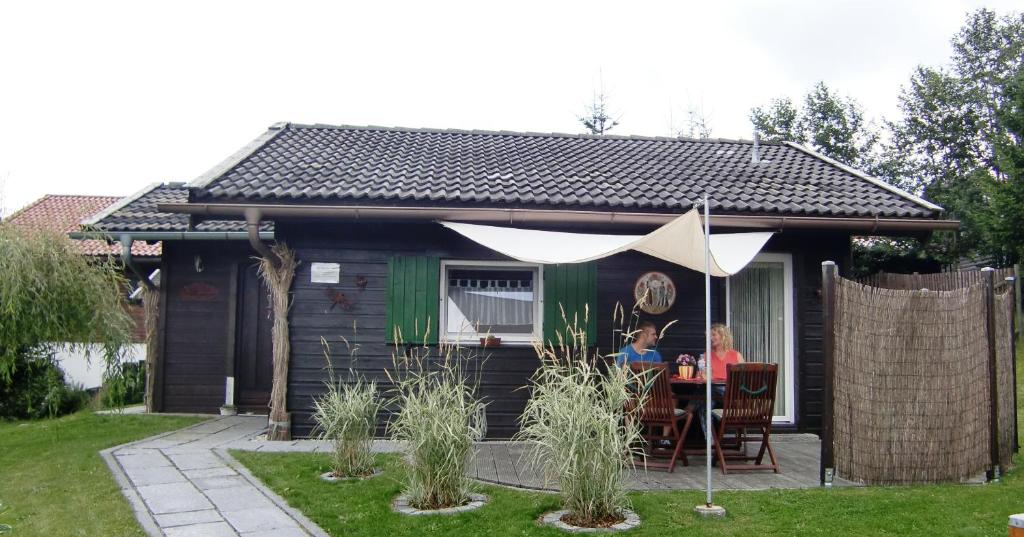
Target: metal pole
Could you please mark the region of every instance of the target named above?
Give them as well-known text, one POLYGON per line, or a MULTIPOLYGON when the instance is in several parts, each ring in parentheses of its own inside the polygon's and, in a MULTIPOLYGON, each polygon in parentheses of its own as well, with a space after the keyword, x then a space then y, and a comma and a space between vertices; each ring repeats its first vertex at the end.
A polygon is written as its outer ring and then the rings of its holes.
POLYGON ((705 253, 705 326, 706 330, 705 355, 705 375, 706 397, 705 405, 706 441, 706 466, 707 478, 706 505, 709 509, 713 506, 712 489, 712 446, 711 437, 713 433, 713 424, 711 420, 712 400, 711 386, 713 377, 712 366, 711 342, 710 338, 711 330, 710 273, 710 266, 709 209, 708 196, 705 192, 704 199, 704 231, 705 253))

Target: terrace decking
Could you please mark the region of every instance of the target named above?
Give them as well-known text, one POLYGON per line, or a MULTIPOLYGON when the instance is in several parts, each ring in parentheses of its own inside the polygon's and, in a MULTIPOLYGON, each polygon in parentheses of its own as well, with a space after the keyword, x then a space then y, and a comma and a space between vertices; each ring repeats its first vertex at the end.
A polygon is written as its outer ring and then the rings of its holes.
MULTIPOLYGON (((724 476, 716 466, 712 471, 713 487, 717 490, 795 489, 819 487, 820 441, 817 436, 806 434, 778 434, 772 436, 772 442, 780 467, 780 473, 776 474, 769 471, 756 471, 734 472, 724 476)), ((479 444, 477 454, 469 470, 470 475, 481 481, 521 488, 543 490, 557 490, 557 484, 545 484, 539 472, 528 464, 526 454, 528 446, 521 442, 484 442, 479 444)), ((701 454, 689 456, 690 466, 677 465, 673 474, 660 470, 647 470, 638 466, 629 484, 632 490, 703 490, 706 485, 705 455, 701 454)), ((859 484, 836 477, 833 486, 859 486, 859 484)), ((747 449, 755 453, 760 443, 750 442, 747 449)))

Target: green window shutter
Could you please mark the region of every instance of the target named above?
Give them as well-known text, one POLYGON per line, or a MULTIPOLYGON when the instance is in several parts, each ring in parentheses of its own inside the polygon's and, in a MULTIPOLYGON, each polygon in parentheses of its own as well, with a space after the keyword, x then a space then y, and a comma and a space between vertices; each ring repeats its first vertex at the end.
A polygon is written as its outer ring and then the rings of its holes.
POLYGON ((596 344, 597 320, 597 295, 596 262, 550 265, 544 265, 544 294, 543 331, 545 343, 558 343, 557 334, 561 333, 565 337, 566 320, 571 324, 575 318, 578 323, 578 328, 585 328, 587 335, 587 343, 590 347, 596 344), (562 316, 562 307, 565 312, 565 321, 562 316))
POLYGON ((401 340, 397 343, 423 344, 425 336, 428 344, 438 343, 439 274, 440 264, 438 257, 418 256, 393 256, 388 261, 389 277, 386 310, 386 342, 396 344, 396 328, 400 333, 401 340))

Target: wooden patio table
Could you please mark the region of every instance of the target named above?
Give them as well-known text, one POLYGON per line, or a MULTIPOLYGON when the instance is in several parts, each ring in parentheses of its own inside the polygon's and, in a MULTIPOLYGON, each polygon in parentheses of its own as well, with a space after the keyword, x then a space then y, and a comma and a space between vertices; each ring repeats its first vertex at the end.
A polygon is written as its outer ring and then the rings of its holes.
MULTIPOLYGON (((705 389, 706 379, 698 377, 685 379, 673 374, 670 378, 670 382, 675 391, 684 393, 677 393, 677 399, 683 400, 702 399, 705 397, 705 389), (699 390, 694 389, 699 387, 699 390)), ((712 390, 712 400, 722 400, 723 396, 718 394, 715 390, 712 390)), ((725 387, 725 381, 713 381, 713 386, 725 387)))

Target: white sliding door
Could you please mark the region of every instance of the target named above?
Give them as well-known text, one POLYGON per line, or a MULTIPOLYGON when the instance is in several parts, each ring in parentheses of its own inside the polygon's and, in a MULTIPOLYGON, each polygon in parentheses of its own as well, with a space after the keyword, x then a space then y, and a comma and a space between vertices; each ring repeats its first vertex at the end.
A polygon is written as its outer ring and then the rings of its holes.
POLYGON ((787 254, 761 253, 751 263, 740 272, 730 277, 727 282, 727 317, 734 336, 734 345, 742 354, 746 361, 778 364, 779 370, 774 421, 778 423, 792 423, 794 419, 794 357, 793 332, 794 320, 792 268, 792 256, 787 254))

